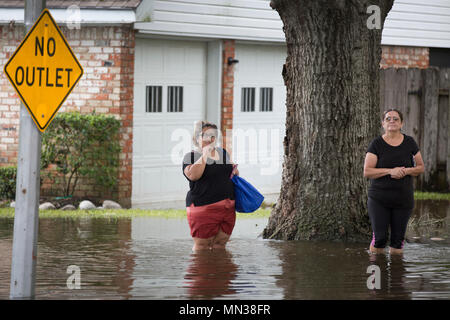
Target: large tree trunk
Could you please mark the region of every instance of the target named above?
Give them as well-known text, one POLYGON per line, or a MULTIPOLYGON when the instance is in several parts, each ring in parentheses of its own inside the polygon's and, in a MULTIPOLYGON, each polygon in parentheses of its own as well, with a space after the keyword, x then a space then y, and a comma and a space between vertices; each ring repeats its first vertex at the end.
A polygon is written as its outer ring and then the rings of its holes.
POLYGON ((367 181, 363 176, 363 165, 365 153, 369 143, 379 132, 380 125, 379 108, 379 64, 381 57, 381 33, 385 18, 392 6, 394 0, 272 0, 271 7, 277 10, 284 24, 287 47, 287 59, 282 72, 287 90, 286 136, 284 142, 284 160, 280 196, 263 233, 264 238, 286 239, 357 240, 367 239, 370 235, 370 225, 366 209, 367 195, 367 181), (381 10, 381 29, 368 29, 367 21, 371 15, 366 12, 369 5, 377 5, 381 10))

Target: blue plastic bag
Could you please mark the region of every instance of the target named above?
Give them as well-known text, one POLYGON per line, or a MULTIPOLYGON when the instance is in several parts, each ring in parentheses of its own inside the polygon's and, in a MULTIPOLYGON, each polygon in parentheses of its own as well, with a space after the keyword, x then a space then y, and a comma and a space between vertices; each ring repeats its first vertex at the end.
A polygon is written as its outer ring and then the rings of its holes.
POLYGON ((231 180, 232 180, 234 184, 235 200, 235 211, 243 213, 250 213, 256 211, 260 206, 264 200, 264 196, 258 192, 259 191, 255 188, 248 182, 244 179, 236 175, 234 175, 231 180))

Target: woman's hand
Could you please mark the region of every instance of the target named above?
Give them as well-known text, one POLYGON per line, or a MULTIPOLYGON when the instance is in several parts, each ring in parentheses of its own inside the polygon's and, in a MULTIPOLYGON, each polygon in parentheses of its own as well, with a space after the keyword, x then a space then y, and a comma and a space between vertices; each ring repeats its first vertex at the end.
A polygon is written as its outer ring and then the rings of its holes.
POLYGON ((208 157, 212 158, 212 153, 211 155, 213 148, 214 150, 214 145, 212 144, 210 144, 208 145, 204 147, 203 146, 202 152, 202 156, 205 161, 206 161, 208 157))
POLYGON ((230 179, 233 178, 234 175, 238 175, 239 177, 239 172, 237 168, 238 165, 237 164, 233 164, 233 167, 231 175, 230 174, 230 179))
POLYGON ((400 179, 406 176, 406 168, 404 167, 397 167, 390 170, 390 174, 391 178, 396 179, 400 179))

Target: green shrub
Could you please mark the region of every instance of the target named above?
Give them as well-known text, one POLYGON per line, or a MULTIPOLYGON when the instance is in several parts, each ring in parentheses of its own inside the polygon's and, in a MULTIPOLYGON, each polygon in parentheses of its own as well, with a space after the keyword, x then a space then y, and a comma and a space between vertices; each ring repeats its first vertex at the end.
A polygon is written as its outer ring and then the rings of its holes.
POLYGON ((110 190, 115 188, 117 184, 120 146, 119 141, 119 135, 120 121, 111 116, 91 114, 82 114, 75 112, 59 113, 54 119, 42 136, 42 145, 41 168, 45 169, 51 164, 55 164, 58 175, 52 177, 52 171, 46 172, 56 183, 65 197, 73 194, 78 182, 81 177, 92 178, 98 186, 110 190))
POLYGON ((13 166, 10 166, 6 167, 0 167, 0 200, 15 200, 16 182, 17 168, 13 166))

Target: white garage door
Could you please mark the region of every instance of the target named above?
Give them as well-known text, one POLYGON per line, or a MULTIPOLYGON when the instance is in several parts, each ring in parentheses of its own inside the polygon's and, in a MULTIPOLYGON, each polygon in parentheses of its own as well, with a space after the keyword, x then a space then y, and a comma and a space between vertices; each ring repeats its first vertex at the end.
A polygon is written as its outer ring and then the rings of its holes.
POLYGON ((162 207, 183 207, 188 185, 186 180, 181 171, 181 164, 184 151, 188 151, 191 145, 190 140, 194 121, 204 118, 205 108, 205 88, 206 44, 202 42, 166 40, 142 39, 137 38, 136 42, 134 94, 133 147, 132 206, 149 208, 162 207))
POLYGON ((239 164, 240 174, 250 182, 270 200, 274 199, 280 190, 283 155, 283 141, 285 133, 286 92, 282 76, 282 67, 285 62, 286 54, 286 46, 236 44, 236 57, 239 61, 235 68, 235 78, 233 111, 234 115, 233 126, 233 159, 239 164))

